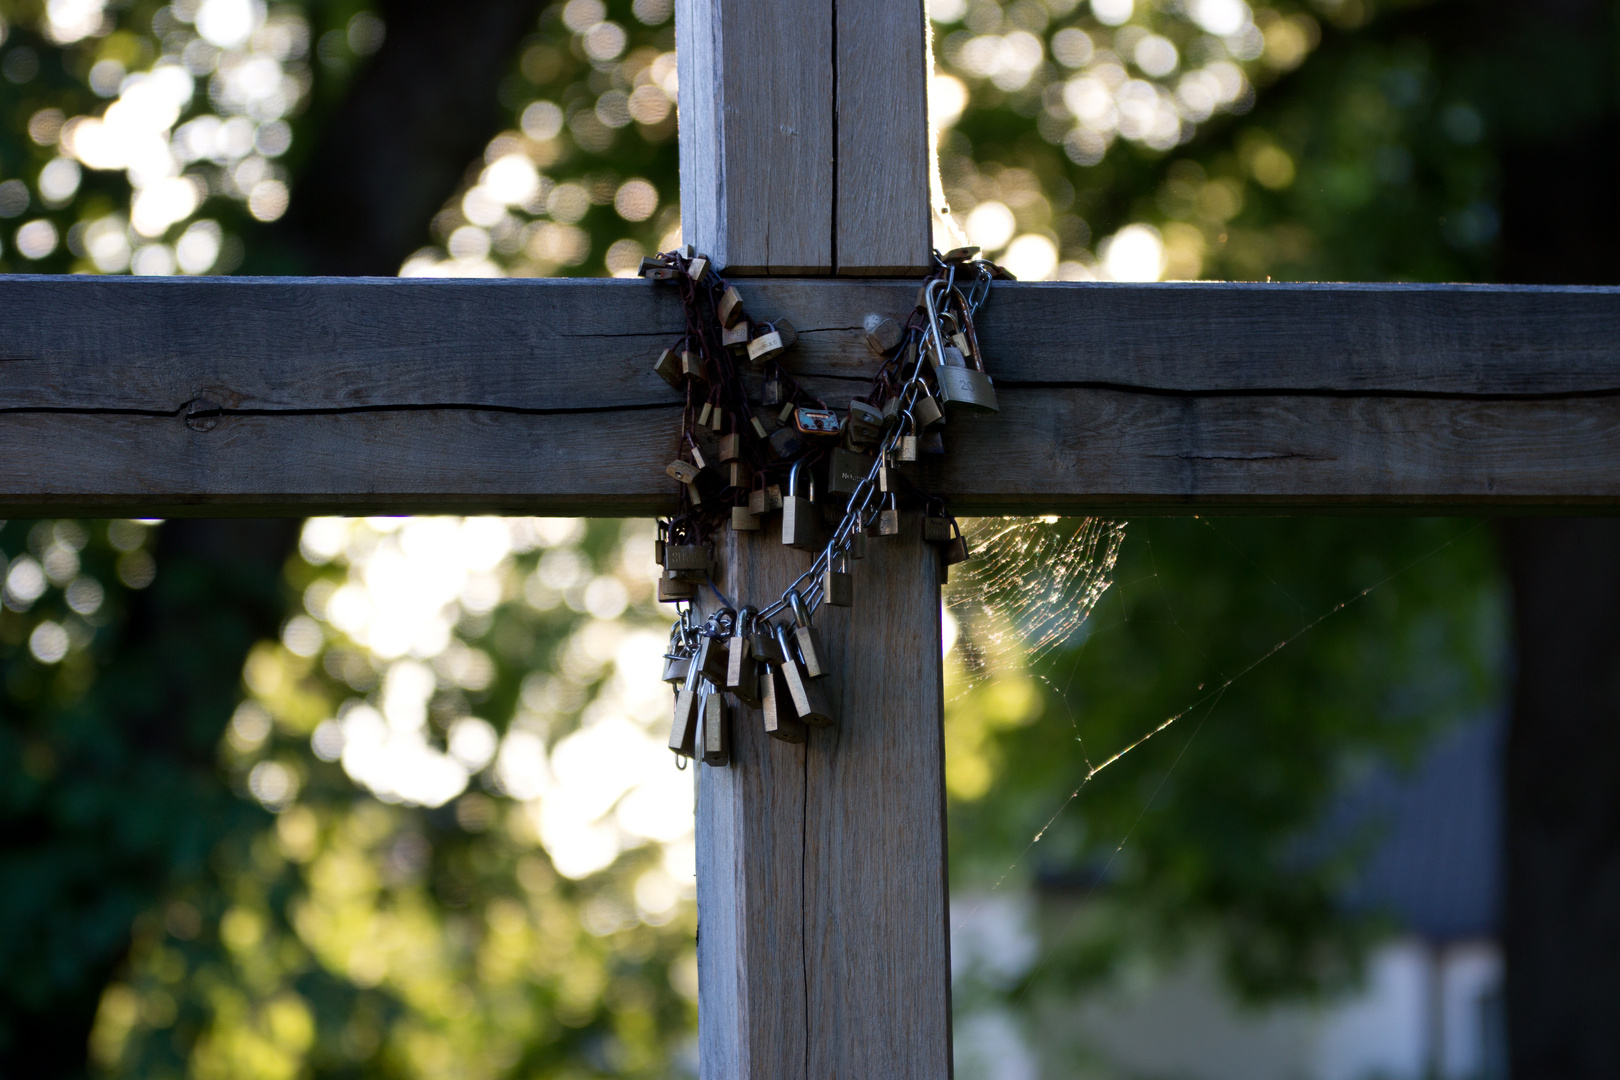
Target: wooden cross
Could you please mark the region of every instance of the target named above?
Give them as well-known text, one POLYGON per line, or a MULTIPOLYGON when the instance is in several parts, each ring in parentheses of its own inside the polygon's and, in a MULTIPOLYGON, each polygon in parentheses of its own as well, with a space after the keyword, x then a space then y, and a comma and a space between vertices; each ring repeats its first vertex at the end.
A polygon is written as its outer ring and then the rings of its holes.
MULTIPOLYGON (((684 326, 674 289, 616 280, 132 279, 5 277, 0 291, 0 515, 283 515, 424 512, 653 516, 674 509, 667 476, 680 406, 651 363, 684 326)), ((1620 289, 1384 285, 997 284, 982 315, 981 338, 1001 399, 1000 415, 950 417, 943 460, 922 467, 922 482, 960 513, 1577 512, 1620 505, 1620 289)), ((767 739, 756 723, 738 723, 731 768, 698 768, 700 1059, 705 1078, 947 1077, 951 1071, 940 632, 935 552, 910 525, 859 564, 854 609, 824 609, 842 720, 798 747, 767 739)), ((811 392, 835 400, 859 391, 873 366, 860 338, 866 312, 902 317, 914 304, 918 274, 930 250, 924 16, 920 0, 681 0, 678 6, 683 228, 687 239, 744 282, 750 314, 791 317, 803 334, 789 365, 811 392)), ((722 552, 721 586, 744 597, 773 597, 807 562, 771 534, 731 534, 722 552)))

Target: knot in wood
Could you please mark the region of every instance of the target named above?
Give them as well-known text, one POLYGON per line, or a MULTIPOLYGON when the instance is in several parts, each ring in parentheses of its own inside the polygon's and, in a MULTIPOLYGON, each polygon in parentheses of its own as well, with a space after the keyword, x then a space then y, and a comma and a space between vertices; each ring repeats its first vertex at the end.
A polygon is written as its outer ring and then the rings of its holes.
POLYGON ((188 428, 195 431, 209 431, 216 427, 222 418, 226 405, 219 395, 211 391, 204 391, 185 404, 184 415, 185 423, 188 428))

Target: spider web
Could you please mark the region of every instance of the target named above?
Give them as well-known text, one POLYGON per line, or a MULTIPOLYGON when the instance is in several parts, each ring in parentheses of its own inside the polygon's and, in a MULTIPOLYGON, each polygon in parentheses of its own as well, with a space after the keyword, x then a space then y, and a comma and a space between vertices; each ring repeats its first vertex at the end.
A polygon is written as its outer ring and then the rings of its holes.
POLYGON ((1092 518, 1034 518, 1005 516, 962 520, 961 524, 973 558, 953 568, 952 580, 945 590, 946 610, 957 625, 955 646, 963 678, 957 685, 956 697, 1000 672, 1033 668, 1054 651, 1080 643, 1088 615, 1109 587, 1125 532, 1125 523, 1092 518))

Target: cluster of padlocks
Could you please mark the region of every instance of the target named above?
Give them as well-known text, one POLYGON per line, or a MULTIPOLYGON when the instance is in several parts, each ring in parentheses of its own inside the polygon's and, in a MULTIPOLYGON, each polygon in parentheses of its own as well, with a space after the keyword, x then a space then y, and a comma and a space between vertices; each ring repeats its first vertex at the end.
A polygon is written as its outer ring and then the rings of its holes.
POLYGON ((808 727, 832 725, 836 719, 823 684, 830 668, 811 615, 822 604, 848 607, 854 602, 850 561, 865 557, 868 539, 899 534, 902 507, 922 510, 923 539, 940 546, 940 572, 968 557, 967 541, 939 498, 930 497, 901 466, 945 451, 940 429, 948 408, 995 413, 999 405, 977 341, 973 317, 1003 271, 967 247, 939 256, 904 324, 877 313, 865 317, 865 342, 880 364, 869 390, 841 412, 807 391, 783 363, 799 339, 790 320, 750 321, 740 291, 715 272, 710 259, 687 248, 643 260, 641 276, 678 285, 688 324, 680 341, 660 355, 654 371, 686 396, 678 456, 665 470, 679 485, 679 512, 658 523, 659 599, 681 605, 665 657, 664 680, 677 688, 669 746, 681 762, 693 756, 718 767, 730 762, 730 719, 725 695, 762 712, 766 733, 785 742, 805 742, 808 727), (713 538, 721 528, 756 532, 778 511, 782 544, 816 554, 810 566, 767 607, 732 606, 713 583, 713 538), (699 624, 689 604, 707 587, 722 607, 699 624), (828 508, 837 509, 837 524, 829 526, 828 508))

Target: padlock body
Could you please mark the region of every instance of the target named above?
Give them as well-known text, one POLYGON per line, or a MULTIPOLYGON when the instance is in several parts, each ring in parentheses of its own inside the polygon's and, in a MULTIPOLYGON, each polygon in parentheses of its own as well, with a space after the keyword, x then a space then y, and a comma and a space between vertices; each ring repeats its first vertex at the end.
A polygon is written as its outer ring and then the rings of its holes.
POLYGON ((980 412, 998 412, 999 408, 993 385, 989 377, 983 373, 970 368, 940 367, 935 372, 938 382, 941 399, 949 404, 980 412))
POLYGON ((703 760, 706 765, 721 767, 729 765, 729 718, 723 695, 713 692, 705 698, 702 710, 703 760))
POLYGON ((688 757, 692 757, 695 749, 697 692, 693 690, 682 688, 676 692, 674 710, 669 741, 669 750, 688 757))
POLYGON ((705 544, 671 544, 666 546, 665 557, 665 568, 670 571, 684 571, 688 570, 707 571, 711 563, 711 549, 705 544))
POLYGON ((659 602, 670 603, 694 599, 696 595, 696 586, 691 582, 674 578, 666 574, 659 577, 657 591, 657 598, 659 602))
POLYGON ((662 680, 667 683, 678 684, 684 682, 688 676, 691 658, 687 656, 673 655, 667 655, 662 680))
POLYGON ((830 671, 827 655, 816 628, 809 625, 795 626, 793 633, 794 644, 803 667, 806 677, 813 680, 825 677, 830 671))
POLYGON ((822 524, 820 507, 809 500, 799 496, 788 495, 783 497, 782 544, 806 550, 814 550, 820 547, 822 542, 822 524))
POLYGON ((869 474, 875 460, 870 456, 839 447, 834 449, 830 459, 828 479, 828 488, 831 493, 852 494, 869 474))
POLYGON ((825 687, 825 680, 815 680, 807 679, 797 663, 790 659, 779 668, 799 718, 811 726, 822 727, 831 725, 835 718, 825 687))
POLYGON ((761 527, 760 519, 752 513, 750 507, 745 505, 736 505, 731 508, 731 516, 730 523, 733 531, 759 531, 761 527))
POLYGON ((804 743, 807 738, 807 726, 799 719, 791 696, 779 671, 775 667, 767 666, 759 674, 759 695, 765 731, 773 738, 790 743, 804 743))
POLYGON ((952 538, 953 532, 949 518, 928 516, 923 519, 923 539, 928 542, 935 543, 946 543, 952 538))
POLYGON ((848 573, 829 569, 823 573, 823 602, 831 606, 850 607, 853 602, 853 576, 848 573))

